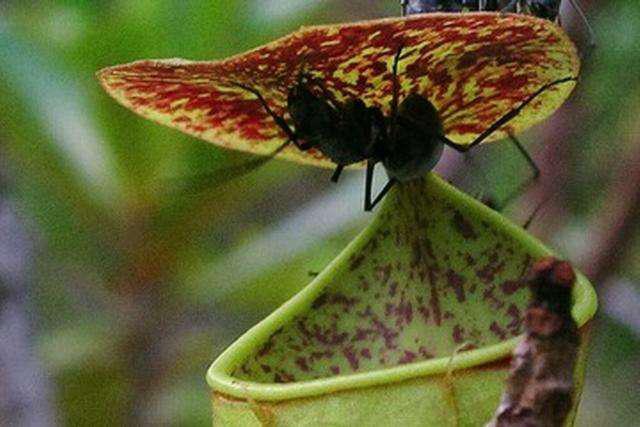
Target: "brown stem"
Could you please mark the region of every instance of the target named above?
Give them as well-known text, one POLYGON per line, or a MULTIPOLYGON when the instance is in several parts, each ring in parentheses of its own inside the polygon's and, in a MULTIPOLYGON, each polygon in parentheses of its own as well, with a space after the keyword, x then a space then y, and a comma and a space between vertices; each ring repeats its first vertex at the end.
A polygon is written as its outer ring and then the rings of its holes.
POLYGON ((569 263, 552 258, 544 258, 533 266, 529 281, 529 285, 533 294, 533 302, 526 312, 524 321, 526 333, 524 340, 519 344, 514 353, 511 372, 500 405, 489 427, 562 427, 571 410, 574 391, 573 377, 580 341, 577 326, 571 315, 571 292, 575 279, 575 274, 569 263))

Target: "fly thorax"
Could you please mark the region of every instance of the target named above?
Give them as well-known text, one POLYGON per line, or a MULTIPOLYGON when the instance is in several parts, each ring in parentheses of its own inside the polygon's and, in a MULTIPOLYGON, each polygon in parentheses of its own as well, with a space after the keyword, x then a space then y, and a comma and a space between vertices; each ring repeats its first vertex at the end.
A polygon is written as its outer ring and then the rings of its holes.
POLYGON ((404 182, 423 177, 427 173, 433 169, 441 157, 445 145, 434 135, 423 135, 425 138, 402 141, 402 135, 396 135, 398 140, 393 150, 389 152, 383 162, 389 177, 404 182))
POLYGON ((316 96, 305 86, 301 84, 291 89, 288 95, 287 104, 287 108, 293 122, 296 133, 299 138, 315 142, 326 138, 328 133, 335 125, 337 119, 331 107, 327 101, 316 96))

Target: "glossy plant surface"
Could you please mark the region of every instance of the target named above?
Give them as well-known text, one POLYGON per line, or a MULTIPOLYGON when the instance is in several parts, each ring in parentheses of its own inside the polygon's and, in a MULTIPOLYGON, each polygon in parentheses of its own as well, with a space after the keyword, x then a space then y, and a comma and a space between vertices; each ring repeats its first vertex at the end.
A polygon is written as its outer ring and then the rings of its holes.
MULTIPOLYGON (((532 261, 550 253, 540 243, 504 218, 430 174, 425 181, 402 186, 391 194, 371 225, 310 285, 232 345, 210 368, 208 379, 214 390, 214 415, 235 423, 232 408, 240 406, 250 413, 253 405, 233 403, 227 396, 265 403, 261 408, 279 425, 295 425, 295 418, 311 411, 320 423, 380 423, 391 426, 394 421, 418 425, 449 425, 457 419, 462 425, 480 425, 488 420, 498 404, 511 352, 522 329, 521 318, 530 298, 524 280, 532 261)), ((582 326, 596 313, 595 292, 582 276, 575 291, 573 314, 582 326)))

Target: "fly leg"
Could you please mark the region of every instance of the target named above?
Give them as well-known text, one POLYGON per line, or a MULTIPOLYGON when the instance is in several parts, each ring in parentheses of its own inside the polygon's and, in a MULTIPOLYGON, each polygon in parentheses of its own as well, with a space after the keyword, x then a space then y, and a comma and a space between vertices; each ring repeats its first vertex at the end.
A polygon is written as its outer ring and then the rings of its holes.
MULTIPOLYGON (((509 139, 513 145, 517 148, 519 154, 523 157, 531 171, 532 175, 508 193, 508 194, 504 199, 499 202, 489 195, 483 194, 480 199, 484 204, 495 210, 500 212, 517 198, 524 194, 530 186, 539 180, 541 173, 540 169, 531 156, 518 139, 513 135, 509 133, 509 139)), ((472 165, 473 165, 473 160, 469 155, 469 151, 465 153, 465 161, 472 165)))
MULTIPOLYGON (((537 97, 553 86, 567 82, 578 80, 574 77, 569 77, 557 80, 543 86, 527 98, 519 105, 501 117, 484 131, 469 144, 465 145, 459 144, 452 141, 443 135, 439 135, 440 140, 445 144, 460 152, 465 153, 480 143, 514 118, 529 104, 537 97)), ((509 196, 505 199, 507 203, 520 194, 526 187, 539 178, 540 174, 540 170, 529 154, 520 143, 513 135, 509 135, 510 139, 527 162, 533 173, 533 177, 524 183, 509 196)), ((496 210, 500 210, 506 203, 502 202, 502 206, 498 206, 496 210)))
POLYGON ((395 184, 397 180, 390 178, 383 188, 373 201, 371 199, 372 194, 373 176, 375 165, 375 161, 368 161, 367 164, 365 184, 365 199, 364 208, 367 212, 372 210, 384 197, 395 184))
MULTIPOLYGON (((365 211, 371 211, 384 197, 395 184, 397 180, 390 178, 383 188, 373 201, 371 201, 373 181, 373 175, 376 161, 370 160, 367 163, 365 182, 365 211)), ((397 75, 398 65, 403 47, 404 46, 400 46, 394 57, 392 68, 393 82, 391 109, 391 125, 392 133, 394 132, 398 106, 399 96, 399 84, 397 75)))
POLYGON ((338 164, 336 167, 332 176, 331 179, 332 182, 337 183, 342 172, 344 168, 344 165, 342 165, 338 164))
POLYGON ((532 174, 527 180, 523 182, 510 192, 508 196, 498 205, 496 210, 500 211, 514 200, 523 194, 528 187, 539 180, 541 173, 540 169, 527 151, 516 137, 510 134, 509 137, 510 140, 527 163, 532 172, 532 174))
POLYGON ((276 124, 286 135, 288 139, 288 142, 292 142, 296 147, 302 151, 306 151, 313 147, 313 145, 299 140, 299 139, 283 117, 275 113, 270 107, 261 93, 257 90, 249 86, 240 83, 232 82, 231 85, 241 88, 253 94, 258 100, 266 111, 272 118, 276 124))
POLYGON ((577 77, 565 77, 544 85, 528 97, 522 103, 505 114, 497 120, 470 143, 468 144, 460 144, 450 140, 444 135, 438 135, 439 139, 445 144, 460 152, 466 152, 478 145, 514 118, 528 105, 532 102, 540 95, 556 85, 573 81, 573 82, 577 81, 577 77))

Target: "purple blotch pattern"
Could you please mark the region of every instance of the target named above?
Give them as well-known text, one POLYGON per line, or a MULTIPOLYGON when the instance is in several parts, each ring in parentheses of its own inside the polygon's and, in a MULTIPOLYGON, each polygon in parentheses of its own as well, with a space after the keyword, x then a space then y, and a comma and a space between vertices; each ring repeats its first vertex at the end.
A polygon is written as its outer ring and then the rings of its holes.
POLYGON ((279 329, 250 357, 235 370, 234 376, 242 379, 266 383, 285 383, 368 371, 426 360, 436 357, 448 357, 464 344, 465 351, 499 342, 522 333, 521 315, 526 306, 528 295, 523 279, 532 260, 531 256, 511 237, 477 216, 455 206, 447 199, 418 182, 403 185, 387 197, 393 197, 396 208, 383 211, 378 229, 356 253, 352 254, 342 270, 307 310, 279 329))

